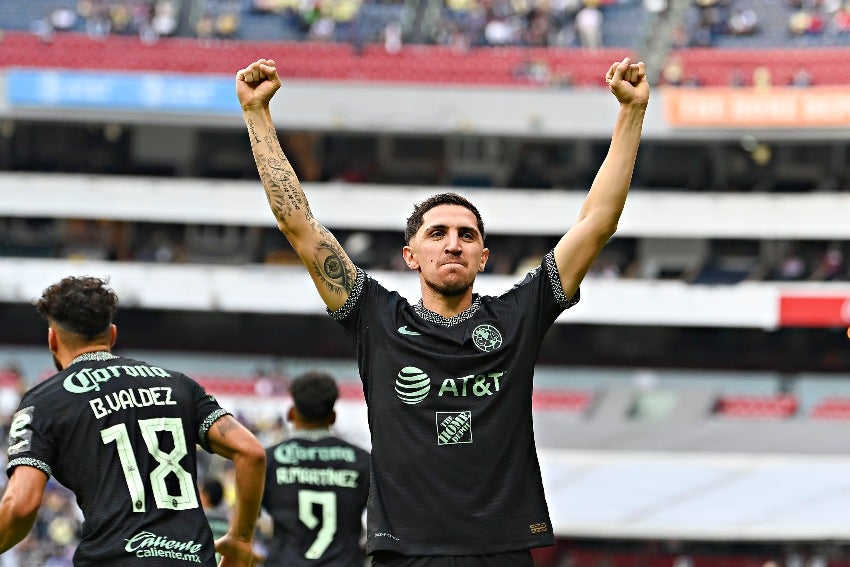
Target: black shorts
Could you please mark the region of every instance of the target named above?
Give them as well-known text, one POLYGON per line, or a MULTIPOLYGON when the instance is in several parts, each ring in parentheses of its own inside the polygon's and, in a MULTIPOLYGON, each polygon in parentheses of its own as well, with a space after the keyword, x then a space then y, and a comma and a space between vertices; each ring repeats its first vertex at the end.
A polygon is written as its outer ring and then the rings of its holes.
POLYGON ((377 551, 372 555, 371 562, 372 567, 533 567, 533 562, 530 550, 478 555, 442 556, 405 556, 391 551, 377 551))

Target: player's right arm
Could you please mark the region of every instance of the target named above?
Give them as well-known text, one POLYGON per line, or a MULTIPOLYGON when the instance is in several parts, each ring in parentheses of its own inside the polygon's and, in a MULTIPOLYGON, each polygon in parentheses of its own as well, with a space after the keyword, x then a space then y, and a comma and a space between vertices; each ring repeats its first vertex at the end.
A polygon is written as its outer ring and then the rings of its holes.
POLYGON ((216 551, 222 555, 221 567, 235 567, 250 566, 256 558, 253 552, 253 539, 265 482, 265 470, 266 456, 265 449, 251 432, 230 415, 223 415, 209 428, 207 440, 210 449, 215 453, 232 461, 234 465, 236 500, 234 504, 228 531, 223 537, 216 541, 216 551))
POLYGON ((18 466, 14 470, 7 485, 0 504, 0 554, 4 553, 22 540, 30 531, 34 525, 43 496, 48 478, 44 472, 34 467, 26 466, 18 466))
POLYGON ((269 102, 281 85, 273 60, 260 59, 236 73, 236 90, 250 138, 251 147, 270 207, 277 221, 278 226, 290 243, 308 270, 321 297, 329 309, 336 310, 344 304, 353 288, 356 276, 355 266, 332 234, 313 217, 308 201, 300 183, 279 142, 269 108, 269 102))

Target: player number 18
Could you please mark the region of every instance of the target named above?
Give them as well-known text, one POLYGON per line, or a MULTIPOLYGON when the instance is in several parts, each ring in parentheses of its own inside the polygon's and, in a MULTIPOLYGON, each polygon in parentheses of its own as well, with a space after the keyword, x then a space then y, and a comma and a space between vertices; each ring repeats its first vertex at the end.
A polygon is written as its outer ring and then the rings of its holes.
MULTIPOLYGON (((160 509, 182 510, 196 508, 198 504, 191 474, 181 467, 179 461, 188 454, 181 418, 155 418, 138 420, 138 426, 149 452, 158 464, 150 473, 150 482, 156 505, 160 509), (171 434, 174 446, 170 452, 160 450, 158 432, 167 432, 171 434), (179 494, 170 495, 164 480, 172 472, 179 482, 179 494)), ((118 454, 130 494, 133 512, 142 513, 146 511, 146 496, 143 481, 128 432, 126 424, 122 423, 100 430, 103 444, 116 443, 118 454)))

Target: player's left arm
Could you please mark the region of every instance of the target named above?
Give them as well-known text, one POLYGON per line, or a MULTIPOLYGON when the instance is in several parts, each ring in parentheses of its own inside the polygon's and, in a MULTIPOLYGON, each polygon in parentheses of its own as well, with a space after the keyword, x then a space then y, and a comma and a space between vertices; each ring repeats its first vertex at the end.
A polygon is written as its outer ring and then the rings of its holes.
POLYGON ((649 95, 649 87, 645 74, 645 63, 633 63, 627 58, 619 62, 613 63, 606 74, 606 82, 621 105, 608 152, 593 182, 581 209, 578 220, 561 239, 554 249, 555 259, 566 297, 572 298, 593 262, 603 247, 615 232, 625 203, 631 181, 649 95))
POLYGON ((228 533, 216 542, 216 551, 223 555, 219 566, 250 566, 256 559, 253 549, 253 541, 257 519, 259 515, 265 482, 266 451, 254 435, 231 415, 224 415, 214 422, 207 435, 209 447, 215 453, 232 461, 234 465, 236 497, 230 522, 228 533))
POLYGON ((21 465, 15 468, 10 478, 0 503, 0 554, 4 553, 22 540, 31 530, 35 522, 44 493, 48 477, 43 471, 34 467, 21 465))

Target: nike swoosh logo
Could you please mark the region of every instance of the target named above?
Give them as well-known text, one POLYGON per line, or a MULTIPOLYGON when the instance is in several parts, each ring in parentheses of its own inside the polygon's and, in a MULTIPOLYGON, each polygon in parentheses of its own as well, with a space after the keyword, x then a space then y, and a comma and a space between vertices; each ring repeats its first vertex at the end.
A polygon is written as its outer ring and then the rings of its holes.
POLYGON ((397 332, 403 335, 416 336, 421 335, 421 333, 417 331, 411 330, 408 329, 407 326, 403 326, 398 328, 397 332))

